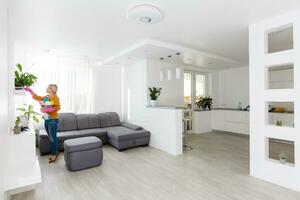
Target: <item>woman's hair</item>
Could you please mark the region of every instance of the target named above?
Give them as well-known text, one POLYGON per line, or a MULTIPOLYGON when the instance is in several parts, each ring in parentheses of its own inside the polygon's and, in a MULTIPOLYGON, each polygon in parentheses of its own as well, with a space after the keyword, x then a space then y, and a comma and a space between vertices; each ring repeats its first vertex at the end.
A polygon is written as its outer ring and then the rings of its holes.
POLYGON ((52 91, 52 92, 56 94, 58 90, 58 86, 55 84, 49 84, 49 86, 52 91))

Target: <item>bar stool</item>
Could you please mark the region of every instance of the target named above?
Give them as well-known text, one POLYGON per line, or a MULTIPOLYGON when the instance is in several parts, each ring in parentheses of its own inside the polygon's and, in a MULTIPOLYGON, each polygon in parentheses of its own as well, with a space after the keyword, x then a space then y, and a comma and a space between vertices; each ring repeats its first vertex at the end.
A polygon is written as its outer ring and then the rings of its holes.
POLYGON ((193 147, 187 144, 186 138, 189 133, 191 130, 192 121, 192 117, 184 117, 183 120, 183 151, 192 150, 193 148, 193 147))

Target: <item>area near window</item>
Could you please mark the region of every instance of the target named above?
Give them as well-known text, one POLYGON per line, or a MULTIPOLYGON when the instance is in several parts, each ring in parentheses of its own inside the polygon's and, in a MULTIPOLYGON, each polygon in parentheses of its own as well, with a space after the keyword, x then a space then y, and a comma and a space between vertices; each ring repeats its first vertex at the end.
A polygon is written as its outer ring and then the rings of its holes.
POLYGON ((185 71, 184 74, 184 105, 189 108, 191 109, 194 108, 195 103, 201 98, 199 97, 205 96, 206 92, 206 74, 194 71, 185 71))

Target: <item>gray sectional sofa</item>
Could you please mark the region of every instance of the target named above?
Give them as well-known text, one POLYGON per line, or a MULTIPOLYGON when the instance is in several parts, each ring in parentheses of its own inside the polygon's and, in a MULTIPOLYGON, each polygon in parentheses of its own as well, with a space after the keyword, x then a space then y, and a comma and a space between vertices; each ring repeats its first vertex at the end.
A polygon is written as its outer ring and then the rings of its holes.
MULTIPOLYGON (((142 128, 142 127, 127 123, 121 123, 119 117, 117 113, 109 112, 110 113, 90 114, 84 114, 64 113, 59 113, 59 120, 58 131, 57 135, 59 142, 59 150, 62 151, 64 150, 64 141, 68 139, 75 138, 92 136, 96 136, 101 140, 103 144, 109 144, 115 147, 120 151, 130 148, 140 146, 148 146, 150 139, 150 132, 142 128)), ((37 135, 38 143, 39 150, 41 155, 50 154, 50 142, 47 134, 44 128, 39 130, 37 135)))

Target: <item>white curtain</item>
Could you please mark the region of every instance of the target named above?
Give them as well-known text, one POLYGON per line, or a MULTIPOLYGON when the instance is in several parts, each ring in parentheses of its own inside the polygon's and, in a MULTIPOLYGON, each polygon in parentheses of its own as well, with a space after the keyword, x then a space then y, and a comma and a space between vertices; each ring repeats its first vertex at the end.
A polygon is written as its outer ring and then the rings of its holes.
MULTIPOLYGON (((85 59, 76 59, 72 58, 55 56, 47 55, 29 55, 26 59, 26 70, 32 73, 38 77, 38 82, 31 88, 39 95, 46 95, 46 89, 49 84, 58 84, 58 96, 60 100, 61 106, 61 112, 88 113, 93 113, 93 92, 93 68, 89 65, 89 61, 85 59)), ((36 109, 39 105, 35 103, 36 109)))

